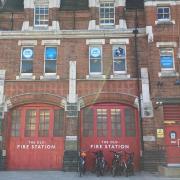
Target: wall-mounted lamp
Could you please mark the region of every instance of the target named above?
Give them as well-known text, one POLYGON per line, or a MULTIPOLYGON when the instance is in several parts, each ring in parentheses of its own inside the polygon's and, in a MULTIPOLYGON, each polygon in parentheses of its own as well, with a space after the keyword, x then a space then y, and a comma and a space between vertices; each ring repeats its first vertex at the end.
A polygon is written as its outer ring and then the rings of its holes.
POLYGON ((155 102, 156 106, 155 104, 154 109, 156 109, 160 107, 163 103, 162 101, 157 101, 155 102))
POLYGON ((162 81, 158 81, 157 84, 158 87, 162 87, 163 86, 163 82, 162 81))
POLYGON ((176 85, 180 85, 180 79, 176 79, 175 83, 173 84, 176 85))

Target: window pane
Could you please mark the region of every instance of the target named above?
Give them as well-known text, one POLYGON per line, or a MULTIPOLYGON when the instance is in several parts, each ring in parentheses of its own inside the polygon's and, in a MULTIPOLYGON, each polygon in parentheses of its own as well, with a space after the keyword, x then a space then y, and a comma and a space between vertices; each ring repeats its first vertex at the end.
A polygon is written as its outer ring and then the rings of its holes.
POLYGON ((43 137, 48 136, 49 129, 50 115, 50 111, 48 110, 40 110, 40 115, 39 124, 39 128, 38 133, 40 137, 43 137))
POLYGON ((167 69, 171 69, 174 68, 174 64, 173 53, 173 49, 167 48, 162 48, 160 51, 160 62, 161 68, 167 69))
POLYGON ((57 56, 57 48, 55 47, 46 47, 45 59, 48 60, 56 60, 57 56))
POLYGON ((47 24, 48 26, 49 18, 49 13, 48 15, 49 11, 47 7, 36 7, 35 10, 35 16, 34 14, 35 18, 35 25, 43 25, 47 24))
POLYGON ((97 109, 97 136, 100 137, 106 137, 107 135, 107 109, 97 109))
POLYGON ((101 59, 91 59, 90 62, 90 71, 91 73, 96 72, 101 72, 101 59))
POLYGON ((45 73, 56 73, 56 60, 46 60, 45 63, 45 73))
POLYGON ((63 136, 64 122, 64 110, 62 109, 60 110, 55 110, 54 113, 54 124, 53 135, 56 137, 63 136))
POLYGON ((170 16, 170 8, 168 7, 158 7, 157 12, 157 18, 161 20, 165 19, 163 20, 169 20, 170 16))
POLYGON ((94 114, 93 109, 89 108, 87 108, 83 110, 83 135, 84 137, 93 136, 94 132, 93 131, 94 124, 93 126, 94 114))
POLYGON ((114 23, 114 4, 112 3, 101 3, 100 6, 100 12, 99 10, 100 14, 100 23, 103 25, 113 25, 114 23))
POLYGON ((33 137, 35 135, 36 123, 36 110, 27 110, 26 113, 26 117, 25 132, 25 136, 28 137, 33 137))
POLYGON ((23 60, 22 62, 21 73, 33 73, 33 61, 31 60, 28 61, 26 60, 27 61, 23 60))
POLYGON ((126 108, 125 111, 125 116, 126 130, 126 136, 132 136, 132 137, 136 136, 136 132, 135 117, 135 111, 131 108, 126 108))
POLYGON ((18 137, 20 134, 20 111, 18 110, 14 110, 12 111, 11 122, 11 136, 18 137))
POLYGON ((126 55, 125 46, 114 46, 113 49, 113 62, 114 60, 113 68, 114 72, 119 73, 117 72, 124 71, 122 72, 126 71, 126 55))
POLYGON ((111 109, 111 127, 112 125, 111 130, 113 138, 114 137, 116 137, 119 136, 117 137, 121 136, 121 114, 120 109, 111 109))
POLYGON ((125 59, 120 59, 118 60, 114 60, 114 71, 125 71, 125 59))
POLYGON ((32 60, 34 57, 34 48, 32 47, 23 47, 22 50, 22 56, 21 54, 22 60, 32 60))

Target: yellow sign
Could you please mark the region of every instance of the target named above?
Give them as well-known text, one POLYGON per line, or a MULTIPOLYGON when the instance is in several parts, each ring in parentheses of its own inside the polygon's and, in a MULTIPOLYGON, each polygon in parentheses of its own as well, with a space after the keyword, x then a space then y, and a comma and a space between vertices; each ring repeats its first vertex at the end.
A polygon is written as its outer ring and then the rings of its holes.
POLYGON ((164 138, 164 129, 157 129, 157 138, 164 138))

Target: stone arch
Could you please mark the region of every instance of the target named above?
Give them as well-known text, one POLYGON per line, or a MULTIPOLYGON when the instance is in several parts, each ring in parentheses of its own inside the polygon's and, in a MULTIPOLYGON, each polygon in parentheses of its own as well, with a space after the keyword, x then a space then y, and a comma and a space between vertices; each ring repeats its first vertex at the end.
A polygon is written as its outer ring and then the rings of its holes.
POLYGON ((21 94, 11 97, 7 98, 6 102, 7 106, 7 109, 10 109, 15 107, 18 106, 27 104, 38 103, 50 104, 51 105, 60 106, 64 108, 65 106, 66 98, 62 96, 57 95, 48 93, 24 93, 26 94, 21 94))
POLYGON ((119 103, 128 105, 132 106, 136 108, 138 107, 137 100, 138 96, 130 94, 122 93, 105 92, 103 93, 97 93, 89 94, 85 96, 79 97, 80 103, 81 108, 83 108, 90 105, 97 103, 107 103, 105 102, 119 103))

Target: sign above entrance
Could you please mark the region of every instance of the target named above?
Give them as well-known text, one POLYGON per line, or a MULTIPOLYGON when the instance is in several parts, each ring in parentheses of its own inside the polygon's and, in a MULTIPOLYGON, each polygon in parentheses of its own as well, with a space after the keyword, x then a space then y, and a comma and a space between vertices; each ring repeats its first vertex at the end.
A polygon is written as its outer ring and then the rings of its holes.
POLYGON ((90 144, 90 149, 104 149, 115 150, 119 149, 120 150, 127 149, 131 148, 129 146, 129 144, 121 144, 119 141, 115 140, 116 141, 112 140, 108 141, 109 140, 102 140, 101 142, 94 144, 90 144))

